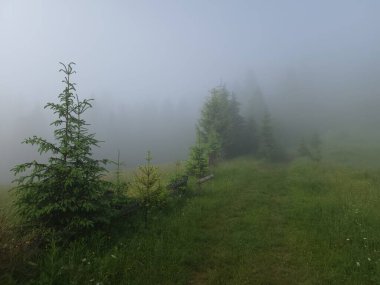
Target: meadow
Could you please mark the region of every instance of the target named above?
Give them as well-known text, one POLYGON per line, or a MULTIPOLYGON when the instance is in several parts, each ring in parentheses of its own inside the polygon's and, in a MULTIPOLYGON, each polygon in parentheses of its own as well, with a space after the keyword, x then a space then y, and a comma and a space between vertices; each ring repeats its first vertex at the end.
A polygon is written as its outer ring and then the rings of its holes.
MULTIPOLYGON (((11 271, 1 273, 1 284, 380 284, 380 216, 379 212, 380 192, 380 171, 374 169, 360 170, 330 163, 317 163, 301 159, 296 160, 288 164, 269 164, 245 157, 221 163, 214 171, 216 179, 206 182, 199 190, 193 182, 186 195, 169 199, 167 208, 154 211, 148 228, 144 228, 139 214, 115 222, 105 235, 96 235, 86 240, 79 240, 64 248, 53 242, 43 250, 18 263, 11 271)), ((174 171, 169 166, 167 171, 174 171)), ((7 194, 1 193, 3 199, 7 194)))

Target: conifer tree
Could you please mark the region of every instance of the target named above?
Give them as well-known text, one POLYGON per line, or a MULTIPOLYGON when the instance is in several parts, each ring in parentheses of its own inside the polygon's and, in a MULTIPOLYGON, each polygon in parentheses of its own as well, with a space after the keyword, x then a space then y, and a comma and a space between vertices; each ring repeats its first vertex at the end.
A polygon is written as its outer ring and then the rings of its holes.
POLYGON ((211 139, 215 141, 215 139, 221 140, 217 143, 221 146, 220 151, 220 156, 225 156, 226 148, 230 143, 229 128, 230 130, 229 109, 229 95, 227 91, 223 85, 219 87, 215 88, 210 91, 211 95, 210 96, 205 103, 201 111, 201 117, 199 120, 197 128, 197 139, 200 139, 203 144, 209 144, 211 139))
POLYGON ((232 94, 229 100, 229 107, 228 112, 230 129, 228 134, 230 143, 226 147, 226 152, 228 157, 233 157, 244 153, 244 147, 246 142, 245 125, 246 123, 244 119, 240 114, 240 104, 237 100, 235 94, 232 94))
POLYGON ((252 154, 257 153, 259 144, 258 139, 257 129, 256 122, 253 116, 251 116, 246 120, 245 129, 245 141, 244 148, 245 152, 250 153, 252 154))
POLYGON ((125 196, 125 192, 127 191, 128 187, 128 183, 122 181, 121 176, 121 168, 123 164, 120 160, 120 151, 118 151, 117 161, 115 162, 113 161, 112 163, 116 165, 116 173, 115 171, 116 180, 114 184, 114 188, 116 193, 116 196, 120 198, 124 196, 125 196))
POLYGON ((120 151, 118 151, 117 161, 115 161, 110 162, 116 165, 115 177, 115 181, 113 184, 113 189, 112 196, 112 205, 114 209, 121 209, 128 201, 127 195, 127 191, 129 186, 129 182, 122 181, 122 177, 121 179, 122 173, 121 168, 123 164, 120 160, 120 151))
POLYGON ((198 180, 206 175, 208 171, 208 163, 206 155, 206 151, 205 147, 201 144, 200 139, 199 137, 198 139, 198 143, 190 148, 190 151, 189 158, 187 161, 186 168, 188 175, 193 176, 198 179, 198 180))
POLYGON ((146 164, 138 167, 138 173, 135 174, 135 187, 137 191, 139 203, 143 209, 144 213, 144 217, 145 227, 147 227, 148 221, 148 216, 150 211, 155 207, 160 205, 165 199, 166 194, 160 182, 160 175, 157 167, 153 166, 151 163, 152 159, 151 152, 148 150, 146 158, 146 164))
POLYGON ((220 147, 220 154, 217 156, 226 157, 231 157, 239 153, 242 148, 242 134, 244 123, 244 119, 239 113, 239 104, 234 96, 233 97, 223 85, 210 90, 211 95, 206 101, 201 111, 201 117, 199 120, 197 128, 202 143, 206 145, 211 145, 217 143, 220 147), (216 139, 220 140, 217 142, 214 140, 216 139))
POLYGON ((208 137, 208 141, 205 147, 205 151, 207 152, 208 160, 208 165, 211 166, 215 166, 220 158, 221 156, 222 147, 221 142, 220 136, 215 132, 211 132, 208 137))
POLYGON ((271 161, 276 159, 277 153, 277 148, 273 132, 272 124, 272 120, 270 115, 269 112, 266 112, 262 121, 259 152, 260 156, 266 159, 271 161))
POLYGON ((39 154, 50 154, 47 164, 34 161, 18 165, 12 169, 15 175, 26 172, 26 174, 16 179, 17 185, 15 189, 17 197, 16 204, 21 215, 28 224, 53 230, 70 237, 76 234, 80 234, 97 225, 110 222, 108 213, 110 204, 106 194, 110 184, 101 178, 106 170, 104 166, 108 160, 97 160, 92 157, 92 148, 98 145, 99 141, 88 130, 88 125, 82 116, 85 111, 92 107, 91 100, 80 101, 76 93, 75 84, 70 79, 75 72, 73 68, 74 62, 67 65, 61 63, 62 67, 59 71, 64 73, 64 90, 58 97, 59 103, 47 103, 45 107, 51 109, 57 117, 50 125, 55 126, 54 134, 55 142, 50 142, 43 138, 35 136, 26 139, 24 143, 38 146, 39 154))

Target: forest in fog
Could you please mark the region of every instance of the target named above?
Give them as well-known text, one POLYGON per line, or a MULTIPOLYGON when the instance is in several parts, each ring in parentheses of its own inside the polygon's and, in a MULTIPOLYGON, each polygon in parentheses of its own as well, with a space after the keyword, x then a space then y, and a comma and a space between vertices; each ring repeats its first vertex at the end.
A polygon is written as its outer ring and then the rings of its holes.
POLYGON ((196 1, 0 0, 0 284, 340 284, 380 284, 380 159, 380 1, 370 0, 196 1))
POLYGON ((94 109, 87 113, 92 129, 103 142, 97 152, 102 157, 115 158, 118 149, 125 164, 132 167, 140 163, 147 149, 152 149, 158 162, 167 162, 185 158, 189 147, 195 141, 194 130, 203 104, 213 88, 223 83, 236 97, 241 104, 241 114, 253 108, 257 122, 265 108, 272 114, 278 138, 286 148, 294 148, 302 137, 315 132, 329 137, 343 135, 378 141, 374 131, 380 119, 377 110, 379 106, 379 26, 375 11, 379 8, 375 1, 335 1, 326 8, 327 3, 289 1, 278 3, 271 0, 265 3, 225 2, 221 4, 197 2, 185 5, 173 2, 161 3, 90 4, 86 1, 68 4, 39 1, 3 1, 0 10, 0 32, 2 36, 0 83, 2 151, 0 162, 1 179, 7 184, 12 179, 9 169, 15 164, 34 157, 33 150, 19 144, 25 137, 35 134, 43 136, 51 136, 51 130, 47 126, 53 117, 43 107, 46 102, 54 100, 60 91, 60 79, 57 68, 58 61, 77 63, 78 94, 84 98, 95 98, 94 109))

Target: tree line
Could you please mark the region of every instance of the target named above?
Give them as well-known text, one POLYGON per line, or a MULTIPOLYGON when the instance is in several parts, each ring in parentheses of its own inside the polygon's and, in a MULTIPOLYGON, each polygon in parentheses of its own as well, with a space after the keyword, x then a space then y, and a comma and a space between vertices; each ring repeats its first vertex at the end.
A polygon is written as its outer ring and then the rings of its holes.
MULTIPOLYGON (((88 234, 91 230, 108 224, 120 214, 120 209, 129 202, 126 193, 130 186, 137 190, 137 200, 144 213, 145 226, 147 224, 150 210, 157 205, 163 205, 167 195, 167 189, 162 184, 158 169, 151 164, 152 156, 148 151, 145 165, 140 166, 131 183, 122 182, 120 178, 120 160, 117 161, 117 178, 114 183, 105 179, 106 165, 113 162, 106 159, 95 159, 92 152, 94 147, 98 147, 100 143, 88 129, 89 124, 83 119, 83 114, 92 107, 92 100, 87 99, 81 100, 76 93, 76 86, 72 79, 75 63, 62 64, 60 71, 64 74, 64 90, 58 95, 58 103, 48 103, 44 106, 55 114, 56 118, 51 124, 54 128, 54 141, 50 142, 44 138, 35 136, 25 139, 24 143, 37 146, 39 154, 48 154, 49 158, 45 164, 35 160, 15 166, 13 170, 17 185, 14 190, 16 195, 15 204, 24 223, 28 227, 42 229, 44 233, 53 233, 63 240, 69 240, 88 234)), ((267 110, 259 125, 254 118, 254 113, 244 118, 240 113, 240 104, 235 95, 224 86, 219 86, 212 89, 202 108, 200 117, 196 127, 196 144, 190 148, 189 157, 186 164, 186 173, 177 173, 170 185, 178 185, 178 179, 187 180, 183 175, 189 175, 200 179, 208 173, 209 167, 215 165, 218 161, 241 155, 250 154, 272 161, 284 158, 283 153, 275 138, 270 114, 267 110)))
POLYGON ((245 117, 240 114, 240 104, 235 95, 228 90, 225 86, 219 86, 214 88, 210 91, 210 95, 206 100, 201 111, 201 116, 196 127, 197 144, 191 148, 190 157, 201 157, 199 153, 203 153, 205 159, 210 166, 216 164, 218 160, 232 158, 241 155, 251 154, 263 159, 274 161, 282 160, 286 157, 282 148, 278 143, 275 136, 272 123, 272 118, 268 110, 265 110, 264 115, 259 124, 256 123, 255 114, 252 113, 245 117))

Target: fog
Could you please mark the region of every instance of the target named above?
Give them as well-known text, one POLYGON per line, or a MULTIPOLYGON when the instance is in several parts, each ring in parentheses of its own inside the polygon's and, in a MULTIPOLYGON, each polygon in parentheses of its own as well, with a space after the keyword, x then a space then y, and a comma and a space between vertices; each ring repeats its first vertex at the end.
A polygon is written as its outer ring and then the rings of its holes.
POLYGON ((77 93, 82 98, 94 98, 94 108, 88 111, 87 119, 98 139, 104 141, 96 152, 96 156, 114 159, 119 149, 125 165, 132 167, 143 160, 146 150, 152 150, 155 162, 167 162, 186 158, 188 149, 195 139, 194 130, 203 103, 210 89, 222 83, 239 98, 243 113, 248 104, 255 104, 257 121, 263 108, 268 108, 273 116, 283 144, 292 144, 306 131, 318 130, 323 133, 339 130, 362 129, 377 130, 380 122, 380 17, 380 2, 376 1, 190 1, 74 1, 0 0, 0 132, 0 183, 8 183, 12 178, 9 169, 18 163, 39 158, 35 148, 19 143, 26 137, 36 135, 52 138, 50 125, 53 117, 50 111, 42 108, 48 102, 56 102, 58 94, 63 90, 59 62, 75 62, 77 74, 73 78, 77 85, 77 93))

